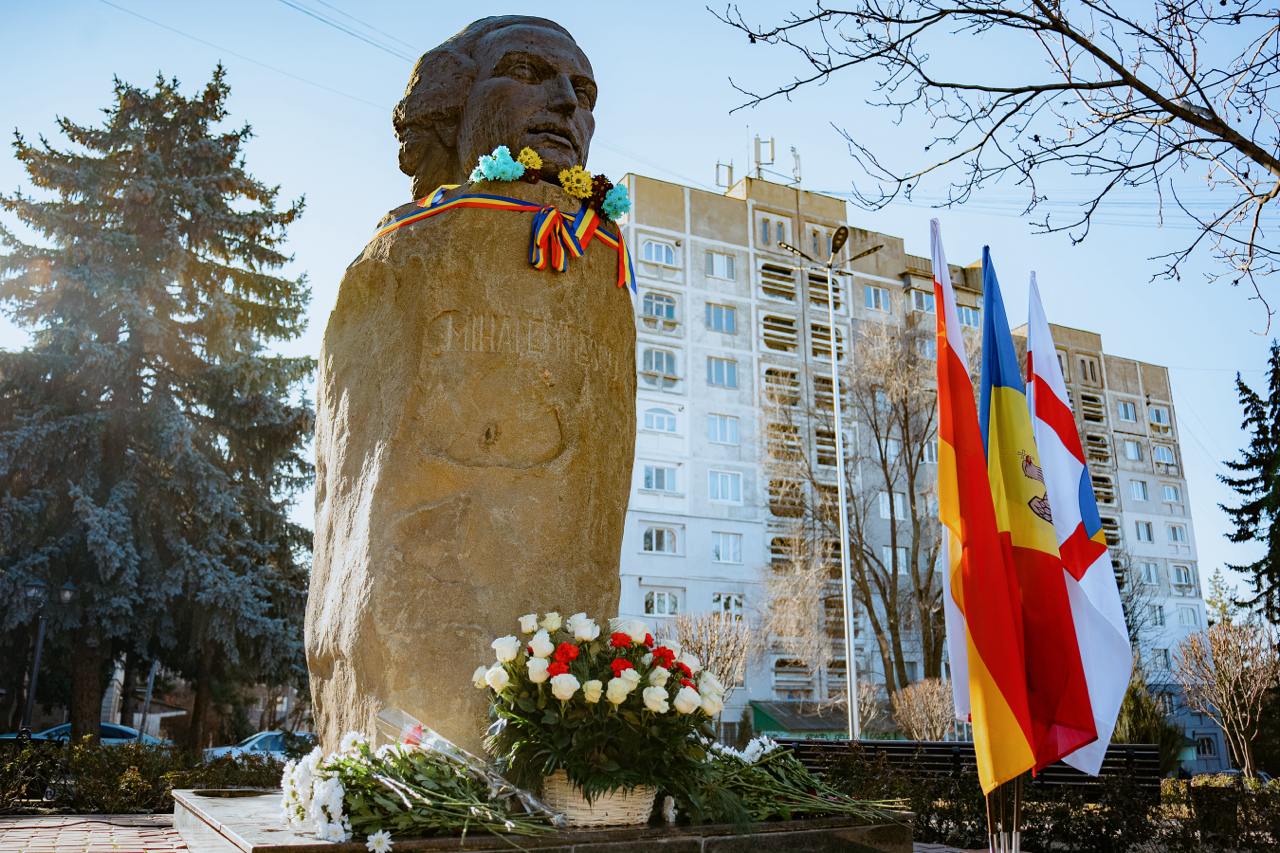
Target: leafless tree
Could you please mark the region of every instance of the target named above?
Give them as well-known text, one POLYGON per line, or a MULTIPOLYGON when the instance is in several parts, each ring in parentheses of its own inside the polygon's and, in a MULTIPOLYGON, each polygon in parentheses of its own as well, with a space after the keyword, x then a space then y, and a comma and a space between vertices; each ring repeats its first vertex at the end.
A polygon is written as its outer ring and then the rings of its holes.
POLYGON ((664 635, 678 641, 683 649, 697 656, 707 670, 711 671, 724 685, 726 698, 736 685, 741 684, 748 666, 760 649, 755 634, 744 620, 724 613, 710 612, 694 615, 678 615, 664 628, 664 635))
POLYGON ((902 153, 917 148, 899 145, 891 152, 870 150, 852 131, 837 127, 873 186, 853 189, 856 202, 875 210, 900 197, 909 199, 934 181, 948 182, 938 205, 963 204, 988 186, 1016 184, 1024 193, 1025 213, 1040 212, 1033 223, 1041 232, 1066 232, 1078 243, 1114 209, 1106 206, 1137 191, 1154 202, 1156 222, 1178 210, 1193 222, 1194 236, 1180 249, 1158 257, 1161 275, 1177 278, 1185 260, 1198 251, 1210 252, 1233 283, 1248 282, 1270 321, 1272 312, 1260 282, 1278 267, 1280 249, 1266 231, 1273 202, 1280 193, 1280 12, 1263 0, 1175 0, 1138 4, 1104 0, 857 0, 837 10, 819 0, 806 9, 763 24, 749 23, 735 5, 715 14, 754 42, 793 49, 802 69, 787 81, 756 87, 735 82, 750 107, 838 77, 875 94, 867 103, 888 110, 899 123, 908 119, 928 125, 931 140, 918 160, 902 153), (1085 199, 1068 204, 1066 218, 1055 218, 1047 181, 1057 175, 1085 191, 1085 199), (978 50, 1019 59, 1016 65, 970 60, 978 50), (1200 179, 1206 195, 1192 198, 1187 175, 1200 179))
POLYGON ((793 643, 796 655, 816 669, 830 661, 831 644, 844 638, 838 558, 839 527, 836 476, 844 476, 848 500, 849 555, 852 590, 859 617, 868 623, 881 660, 888 694, 907 681, 905 642, 910 638, 920 645, 925 677, 940 677, 944 635, 941 577, 937 564, 940 548, 940 531, 935 500, 936 476, 932 462, 936 438, 935 363, 929 349, 934 340, 931 324, 913 312, 900 324, 865 323, 851 349, 841 381, 846 413, 857 422, 842 470, 836 465, 830 395, 772 397, 765 402, 762 429, 765 439, 764 469, 770 484, 772 512, 783 517, 790 557, 775 564, 769 597, 773 634, 793 643))
POLYGON ((1237 763, 1250 776, 1254 771, 1251 745, 1259 730, 1265 695, 1270 689, 1280 683, 1280 660, 1274 630, 1257 623, 1223 621, 1186 638, 1174 653, 1174 675, 1185 694, 1190 707, 1211 717, 1222 729, 1237 763))
POLYGON ((951 729, 955 716, 951 686, 949 680, 930 678, 913 683, 892 694, 893 717, 899 728, 912 740, 942 740, 951 729))

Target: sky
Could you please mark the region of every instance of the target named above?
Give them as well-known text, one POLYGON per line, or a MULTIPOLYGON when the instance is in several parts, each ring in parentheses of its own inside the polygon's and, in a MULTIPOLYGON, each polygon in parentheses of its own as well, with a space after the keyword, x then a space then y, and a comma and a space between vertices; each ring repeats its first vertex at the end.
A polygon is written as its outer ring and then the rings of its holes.
MULTIPOLYGON (((744 175, 753 135, 776 139, 778 170, 791 174, 793 146, 800 156, 803 189, 843 193, 866 180, 833 125, 850 129, 860 141, 907 164, 922 158, 928 129, 919 124, 894 125, 892 115, 865 103, 875 92, 868 77, 837 77, 822 87, 734 113, 744 100, 731 82, 755 90, 803 72, 795 57, 777 48, 751 44, 699 4, 662 0, 641 5, 564 2, 549 6, 475 0, 465 3, 328 0, 232 0, 202 4, 132 0, 0 0, 5 22, 4 48, 0 54, 0 127, 56 139, 56 115, 91 124, 110 101, 113 76, 144 86, 161 74, 179 79, 190 94, 199 90, 219 61, 229 70, 231 123, 251 123, 255 133, 246 150, 248 169, 287 198, 306 197, 306 212, 289 232, 290 274, 305 272, 314 291, 308 331, 279 348, 287 354, 317 354, 343 269, 360 251, 382 213, 408 200, 408 181, 398 170, 390 115, 416 58, 479 16, 505 14, 546 14, 570 30, 593 64, 600 92, 589 169, 617 178, 629 170, 713 190, 717 162, 734 162, 737 177, 744 175), (314 18, 308 10, 344 25, 347 33, 314 18)), ((1026 277, 1035 270, 1050 322, 1100 332, 1107 352, 1170 367, 1202 575, 1206 582, 1215 567, 1252 560, 1257 549, 1226 542, 1227 520, 1217 505, 1234 497, 1216 478, 1244 444, 1233 376, 1260 385, 1268 347, 1264 316, 1245 290, 1204 280, 1214 267, 1206 258, 1189 265, 1180 282, 1150 279, 1159 266, 1149 257, 1179 246, 1191 235, 1186 223, 1160 222, 1150 198, 1136 195, 1107 210, 1087 240, 1074 247, 1065 235, 1035 235, 1020 212, 1015 186, 983 193, 969 206, 938 211, 919 201, 872 212, 849 207, 849 224, 904 237, 908 252, 928 256, 928 220, 938 215, 951 262, 969 264, 990 244, 1012 323, 1026 316, 1026 277)), ((984 42, 980 54, 994 76, 1022 74, 1036 58, 984 42)), ((1042 187, 1055 200, 1079 199, 1086 186, 1070 176, 1056 175, 1042 187)), ((7 155, 0 158, 0 192, 29 189, 19 163, 7 155)), ((942 59, 967 64, 976 56, 970 39, 937 46, 942 59)), ((742 3, 748 20, 769 21, 787 4, 742 3)), ((0 348, 19 348, 26 341, 23 332, 0 318, 0 348)), ((922 196, 936 198, 946 190, 942 182, 921 187, 922 196)), ((298 518, 310 524, 310 495, 297 507, 298 518)))

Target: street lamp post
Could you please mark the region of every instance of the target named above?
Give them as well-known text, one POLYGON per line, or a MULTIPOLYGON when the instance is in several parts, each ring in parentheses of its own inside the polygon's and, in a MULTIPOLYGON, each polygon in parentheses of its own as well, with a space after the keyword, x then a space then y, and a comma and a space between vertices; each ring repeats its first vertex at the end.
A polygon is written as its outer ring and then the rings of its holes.
MULTIPOLYGON (((848 553, 848 529, 845 456, 842 423, 842 405, 837 350, 837 334, 834 311, 833 267, 836 256, 848 241, 849 231, 847 227, 841 225, 832 236, 829 257, 826 263, 830 369, 833 394, 834 429, 838 470, 837 477, 837 492, 840 535, 839 544, 841 568, 846 676, 847 734, 850 741, 860 738, 860 715, 857 699, 857 667, 854 652, 852 587, 850 563, 848 553)), ((818 262, 799 249, 785 242, 779 242, 781 248, 818 266, 818 262)), ((883 245, 876 245, 851 258, 850 262, 878 251, 883 245)))
MULTIPOLYGON (((46 595, 47 587, 43 581, 34 578, 25 585, 25 592, 29 600, 38 602, 38 609, 37 631, 32 666, 19 732, 21 737, 29 737, 31 720, 36 696, 47 620, 46 611, 47 599, 46 595)), ((73 600, 75 593, 75 586, 69 581, 58 589, 58 602, 63 605, 67 605, 73 600)))

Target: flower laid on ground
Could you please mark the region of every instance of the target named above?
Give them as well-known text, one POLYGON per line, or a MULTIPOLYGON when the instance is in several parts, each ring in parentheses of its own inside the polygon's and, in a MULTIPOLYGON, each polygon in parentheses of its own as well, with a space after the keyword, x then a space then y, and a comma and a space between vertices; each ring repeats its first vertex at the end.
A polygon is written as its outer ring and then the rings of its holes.
POLYGON ((384 745, 373 751, 365 735, 352 732, 342 738, 340 750, 325 756, 320 746, 303 758, 286 764, 282 778, 282 804, 284 823, 294 830, 310 833, 323 841, 344 842, 363 835, 370 853, 386 853, 393 849, 393 837, 417 837, 479 830, 530 835, 548 830, 545 822, 499 796, 484 773, 441 751, 403 744, 384 745))
MULTIPOLYGON (((491 690, 493 724, 486 742, 504 775, 521 787, 538 790, 546 776, 561 768, 588 799, 612 791, 652 785, 696 797, 696 777, 706 772, 704 739, 710 737, 712 718, 723 706, 723 688, 714 677, 695 683, 690 665, 680 662, 680 650, 655 643, 649 626, 637 619, 613 619, 607 628, 580 612, 563 619, 554 611, 538 620, 539 628, 511 661, 499 659, 485 671, 484 685, 491 690), (494 688, 493 669, 498 667, 509 677, 500 688, 494 688)), ((521 619, 522 627, 532 623, 535 613, 521 619)), ((700 662, 686 655, 685 660, 700 668, 700 662)))

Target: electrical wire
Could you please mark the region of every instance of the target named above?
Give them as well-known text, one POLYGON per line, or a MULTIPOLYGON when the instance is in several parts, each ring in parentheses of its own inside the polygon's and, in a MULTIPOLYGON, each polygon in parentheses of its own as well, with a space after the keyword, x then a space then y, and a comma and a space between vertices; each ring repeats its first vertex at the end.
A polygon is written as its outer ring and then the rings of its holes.
POLYGON ((284 5, 357 39, 362 42, 375 48, 405 61, 413 62, 414 58, 386 45, 365 36, 322 14, 291 0, 278 0, 284 5))
POLYGON ((360 25, 373 32, 383 36, 406 47, 411 51, 418 52, 418 46, 402 39, 391 33, 381 29, 345 11, 336 5, 325 0, 315 0, 313 1, 336 12, 343 17, 360 25))

